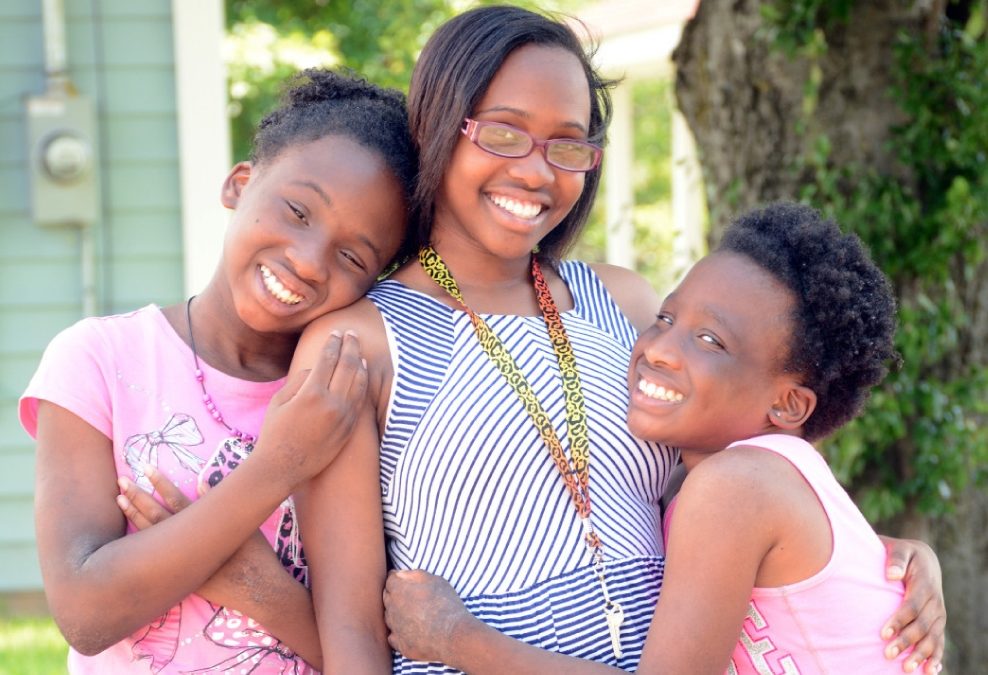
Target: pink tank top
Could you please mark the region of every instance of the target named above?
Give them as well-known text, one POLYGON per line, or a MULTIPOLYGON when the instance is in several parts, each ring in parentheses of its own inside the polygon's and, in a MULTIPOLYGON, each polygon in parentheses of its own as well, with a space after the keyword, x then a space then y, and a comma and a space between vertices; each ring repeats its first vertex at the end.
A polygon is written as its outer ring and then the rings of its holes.
MULTIPOLYGON (((907 652, 892 661, 885 659, 881 628, 900 604, 904 591, 902 583, 885 580, 886 550, 873 529, 836 479, 820 453, 804 440, 789 435, 765 435, 732 444, 759 447, 781 455, 797 468, 817 495, 829 519, 833 538, 833 552, 830 560, 820 572, 798 583, 774 588, 754 588, 740 635, 727 670, 729 675, 757 675, 901 673, 901 663, 907 652)), ((666 517, 666 533, 673 513, 671 508, 666 517)))

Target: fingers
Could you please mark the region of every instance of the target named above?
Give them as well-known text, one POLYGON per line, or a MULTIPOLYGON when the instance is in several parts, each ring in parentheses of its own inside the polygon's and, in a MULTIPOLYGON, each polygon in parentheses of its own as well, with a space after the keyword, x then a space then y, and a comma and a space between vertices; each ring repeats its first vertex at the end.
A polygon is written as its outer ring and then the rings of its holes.
POLYGON ((118 506, 131 523, 140 530, 145 529, 172 515, 150 495, 125 476, 118 477, 118 483, 121 493, 116 499, 118 506))
POLYGON ((271 407, 277 407, 292 399, 298 392, 307 379, 310 373, 310 369, 304 369, 289 374, 284 385, 275 394, 271 400, 271 407))
POLYGON ((154 467, 145 467, 145 474, 150 481, 155 490, 165 503, 171 513, 175 513, 187 507, 191 502, 174 484, 166 478, 154 467))
POLYGON ((322 356, 313 369, 313 383, 317 386, 326 386, 331 394, 349 403, 361 400, 366 392, 367 382, 366 365, 361 357, 359 339, 356 333, 348 330, 342 337, 337 333, 332 334, 323 351, 322 356))
POLYGON ((925 672, 934 673, 940 669, 945 643, 945 632, 946 616, 938 602, 931 600, 918 611, 913 619, 905 624, 894 640, 886 646, 886 657, 892 659, 911 648, 913 649, 903 663, 903 671, 914 672, 926 661, 925 672))

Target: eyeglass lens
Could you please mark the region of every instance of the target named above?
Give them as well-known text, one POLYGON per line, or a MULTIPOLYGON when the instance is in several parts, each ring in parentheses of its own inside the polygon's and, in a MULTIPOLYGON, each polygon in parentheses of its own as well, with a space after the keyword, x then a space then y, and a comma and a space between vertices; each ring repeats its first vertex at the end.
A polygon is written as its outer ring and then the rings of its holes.
MULTIPOLYGON (((482 148, 492 153, 508 157, 521 157, 530 153, 535 141, 528 135, 505 126, 483 125, 477 129, 476 142, 482 148)), ((594 165, 596 150, 589 146, 573 142, 568 142, 564 139, 553 139, 545 143, 545 155, 548 162, 561 168, 571 170, 586 170, 594 165)))

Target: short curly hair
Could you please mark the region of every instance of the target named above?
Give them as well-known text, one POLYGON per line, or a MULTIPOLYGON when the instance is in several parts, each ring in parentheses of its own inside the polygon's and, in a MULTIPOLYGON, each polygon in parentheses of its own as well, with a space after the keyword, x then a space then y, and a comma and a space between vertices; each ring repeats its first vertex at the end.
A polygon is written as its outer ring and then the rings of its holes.
POLYGON ((739 217, 727 229, 717 249, 743 255, 768 272, 790 289, 795 299, 791 345, 783 370, 801 375, 803 385, 813 390, 817 397, 816 408, 803 427, 804 436, 808 441, 824 437, 852 419, 859 413, 870 393, 870 389, 885 377, 890 363, 898 365, 901 360, 893 345, 896 322, 896 303, 890 283, 872 259, 857 235, 843 233, 835 222, 825 218, 813 208, 793 203, 776 203, 739 217))
POLYGON ((255 133, 250 161, 261 165, 272 160, 286 149, 334 135, 346 136, 382 157, 402 186, 406 202, 411 203, 418 169, 418 156, 409 130, 405 96, 397 90, 378 86, 345 69, 332 70, 311 68, 301 71, 290 80, 281 97, 280 105, 261 120, 255 133))

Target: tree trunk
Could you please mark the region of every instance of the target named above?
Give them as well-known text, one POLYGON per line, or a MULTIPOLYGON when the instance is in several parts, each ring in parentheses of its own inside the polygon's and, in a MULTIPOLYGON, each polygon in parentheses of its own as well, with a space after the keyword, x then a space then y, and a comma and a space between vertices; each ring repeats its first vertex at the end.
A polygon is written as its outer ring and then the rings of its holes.
MULTIPOLYGON (((888 147, 893 126, 904 121, 903 114, 890 95, 895 64, 892 47, 900 30, 915 35, 934 35, 945 4, 928 0, 861 0, 854 5, 848 22, 836 21, 824 29, 827 48, 815 61, 774 48, 755 0, 702 0, 694 18, 687 25, 673 57, 677 68, 676 91, 678 104, 693 131, 705 180, 714 243, 734 214, 776 199, 796 199, 808 177, 798 172, 800 156, 811 156, 815 149, 807 146, 822 133, 831 141, 828 163, 839 167, 853 162, 910 182, 909 172, 897 164, 888 147), (806 97, 807 82, 819 82, 818 98, 806 97)), ((956 674, 981 672, 988 660, 988 556, 988 496, 974 487, 957 497, 957 512, 941 520, 920 516, 910 504, 907 515, 887 525, 892 535, 923 538, 937 549, 943 569, 949 617, 948 671, 956 674)), ((979 268, 957 269, 956 288, 971 324, 962 341, 960 356, 947 366, 957 374, 972 366, 988 367, 988 270, 983 263, 979 268)), ((909 465, 908 448, 890 447, 889 456, 909 465)))

